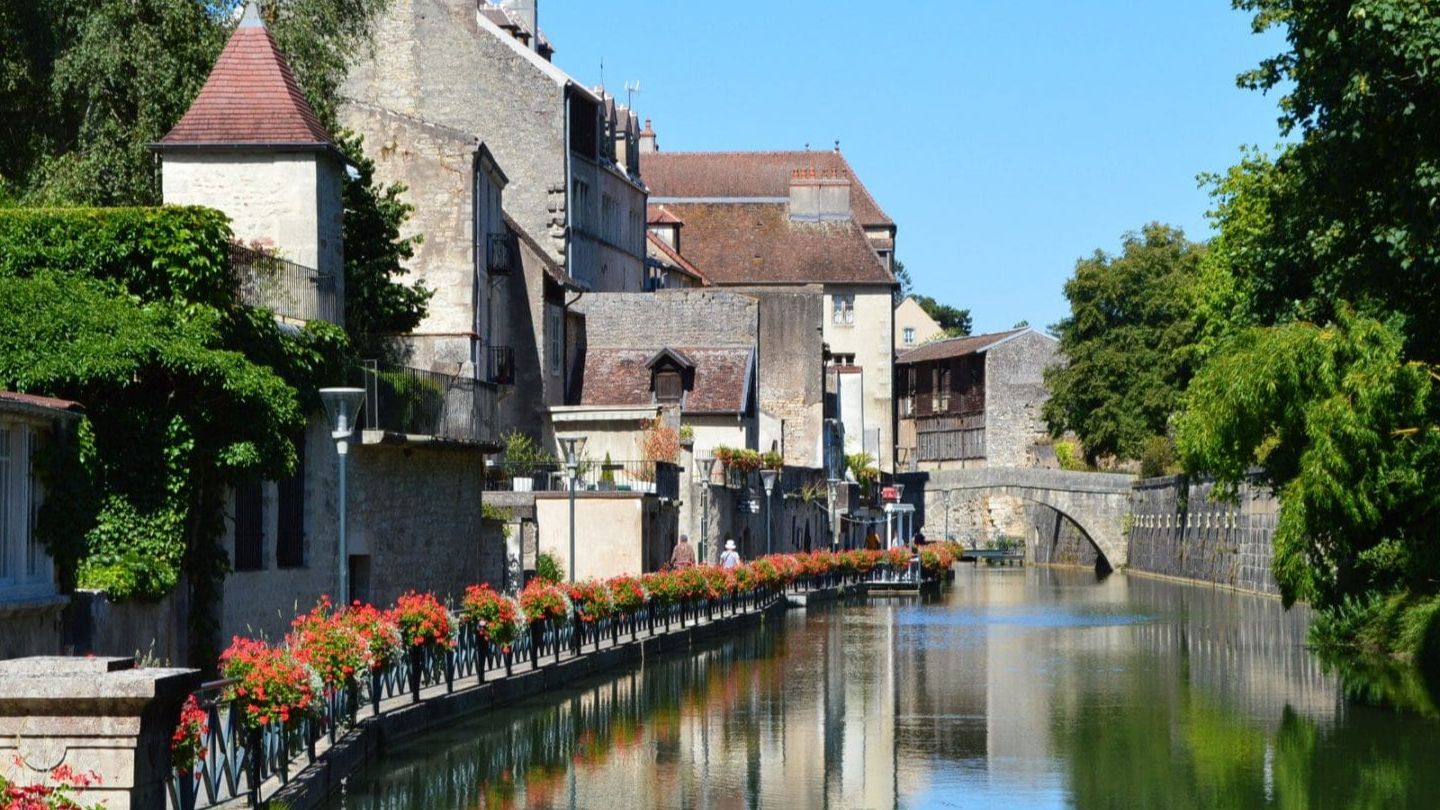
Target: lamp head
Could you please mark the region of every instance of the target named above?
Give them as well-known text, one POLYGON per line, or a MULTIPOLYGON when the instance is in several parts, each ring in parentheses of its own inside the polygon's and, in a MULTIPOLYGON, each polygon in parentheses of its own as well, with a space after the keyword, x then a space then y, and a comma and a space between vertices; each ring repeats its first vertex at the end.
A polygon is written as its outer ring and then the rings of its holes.
POLYGON ((556 437, 562 448, 565 466, 572 468, 578 466, 580 457, 583 453, 587 437, 583 435, 556 437))
POLYGON ((352 435, 358 423, 358 417, 365 400, 365 390, 360 388, 336 387, 319 389, 319 393, 326 410, 332 437, 337 440, 345 439, 352 435))
POLYGON ((778 471, 766 468, 760 471, 761 480, 768 498, 772 494, 778 475, 778 471))

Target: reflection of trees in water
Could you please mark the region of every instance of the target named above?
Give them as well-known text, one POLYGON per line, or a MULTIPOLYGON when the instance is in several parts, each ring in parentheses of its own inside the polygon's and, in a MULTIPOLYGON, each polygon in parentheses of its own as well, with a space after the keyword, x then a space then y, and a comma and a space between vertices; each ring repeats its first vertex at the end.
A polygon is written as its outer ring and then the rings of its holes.
POLYGON ((1183 672, 1169 679, 1136 669, 1119 675, 1117 686, 1129 695, 1121 707, 1103 690, 1083 690, 1075 703, 1057 703, 1052 712, 1053 735, 1058 749, 1070 760, 1069 783, 1073 807, 1165 807, 1169 808, 1260 807, 1301 808, 1350 807, 1434 807, 1440 781, 1433 764, 1440 755, 1440 734, 1430 719, 1361 707, 1348 707, 1331 722, 1317 721, 1286 706, 1267 716, 1256 716, 1224 699, 1188 687, 1183 672))
MULTIPOLYGON (((657 773, 678 765, 683 752, 682 715, 713 715, 719 707, 734 704, 742 690, 752 695, 774 692, 784 675, 777 633, 772 627, 762 627, 672 660, 664 661, 553 700, 521 707, 519 718, 456 740, 454 732, 429 746, 416 746, 385 758, 385 771, 347 797, 343 806, 363 810, 397 810, 413 808, 546 807, 565 794, 571 769, 597 769, 618 754, 634 751, 648 740, 655 754, 657 773)), ((749 724, 738 729, 744 749, 758 752, 761 731, 749 724)), ((758 782, 758 757, 747 757, 756 771, 752 782, 758 782)))

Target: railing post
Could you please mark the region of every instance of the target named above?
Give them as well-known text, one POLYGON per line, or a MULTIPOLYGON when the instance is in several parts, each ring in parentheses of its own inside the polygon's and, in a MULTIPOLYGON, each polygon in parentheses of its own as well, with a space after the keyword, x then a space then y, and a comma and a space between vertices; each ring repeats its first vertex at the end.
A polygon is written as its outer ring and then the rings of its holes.
POLYGON ((477 684, 483 684, 485 679, 485 674, 488 663, 489 647, 489 643, 487 638, 480 634, 477 627, 475 635, 476 667, 477 684))
POLYGON ((410 689, 412 696, 412 703, 418 703, 420 699, 421 680, 423 661, 425 650, 424 646, 413 646, 408 649, 409 659, 408 677, 410 689))
POLYGON ((544 619, 531 623, 530 628, 531 635, 530 658, 532 669, 538 669, 538 660, 540 647, 543 640, 544 619))

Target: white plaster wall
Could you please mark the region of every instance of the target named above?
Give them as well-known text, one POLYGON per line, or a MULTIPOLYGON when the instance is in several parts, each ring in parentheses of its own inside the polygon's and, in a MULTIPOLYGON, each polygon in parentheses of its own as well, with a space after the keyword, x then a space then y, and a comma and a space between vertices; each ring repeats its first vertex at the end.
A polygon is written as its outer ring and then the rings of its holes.
MULTIPOLYGON (((576 579, 606 578, 625 573, 638 574, 644 570, 643 537, 643 497, 635 494, 587 493, 576 497, 576 579)), ((570 517, 568 495, 558 493, 554 495, 537 495, 535 503, 540 552, 548 552, 558 559, 564 571, 569 572, 570 517)))
POLYGON ((162 167, 162 193, 165 204, 210 206, 229 215, 236 238, 245 243, 259 240, 275 247, 283 258, 308 267, 335 272, 342 270, 337 212, 340 208, 338 178, 323 176, 331 172, 320 153, 231 152, 213 153, 171 151, 165 155, 162 167), (322 206, 321 196, 328 198, 322 206))
MULTIPOLYGON (((881 469, 888 470, 892 462, 894 444, 893 413, 893 336, 894 316, 893 301, 889 286, 871 285, 825 285, 822 335, 833 353, 854 354, 856 364, 864 369, 864 399, 865 427, 869 429, 880 428, 880 451, 878 461, 881 469), (855 298, 855 323, 849 326, 835 324, 833 320, 833 296, 838 294, 853 294, 855 298)), ((847 447, 849 442, 847 425, 847 447)))
POLYGON ((911 297, 907 297, 895 310, 894 345, 897 353, 911 349, 933 339, 944 337, 944 331, 911 297), (907 326, 915 330, 913 344, 904 344, 904 330, 907 326))

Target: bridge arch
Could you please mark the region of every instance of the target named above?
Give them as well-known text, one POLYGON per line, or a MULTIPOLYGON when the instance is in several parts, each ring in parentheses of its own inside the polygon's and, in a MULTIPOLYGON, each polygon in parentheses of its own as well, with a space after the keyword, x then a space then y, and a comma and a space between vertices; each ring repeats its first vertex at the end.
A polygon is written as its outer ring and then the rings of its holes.
POLYGON ((1050 508, 1079 528, 1111 568, 1118 568, 1128 563, 1128 543, 1125 534, 1125 516, 1130 512, 1131 475, 1076 472, 1031 468, 990 467, 967 470, 934 471, 908 474, 900 477, 907 485, 907 492, 922 491, 928 495, 947 492, 1007 495, 1050 508))

